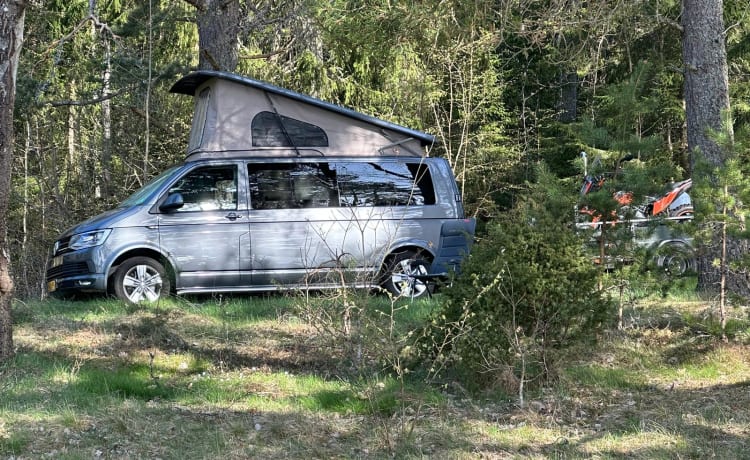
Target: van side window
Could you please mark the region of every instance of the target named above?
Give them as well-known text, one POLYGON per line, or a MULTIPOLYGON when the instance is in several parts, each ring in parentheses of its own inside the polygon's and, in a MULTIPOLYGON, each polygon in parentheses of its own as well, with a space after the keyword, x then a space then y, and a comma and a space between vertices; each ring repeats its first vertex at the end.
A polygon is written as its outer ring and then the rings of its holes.
POLYGON ((341 206, 418 206, 435 204, 435 193, 428 167, 424 164, 395 162, 373 163, 346 162, 336 164, 340 194, 341 206))
POLYGON ((325 207, 338 206, 339 201, 336 186, 336 171, 330 168, 327 163, 304 163, 300 164, 252 164, 248 166, 251 209, 280 209, 325 207))
POLYGON ((179 193, 183 196, 184 205, 177 212, 214 210, 237 210, 237 167, 233 165, 226 166, 215 166, 203 167, 193 170, 181 178, 169 189, 169 193, 179 193))
POLYGON ((312 124, 266 111, 257 113, 251 123, 252 146, 257 147, 328 147, 328 136, 323 129, 312 124))

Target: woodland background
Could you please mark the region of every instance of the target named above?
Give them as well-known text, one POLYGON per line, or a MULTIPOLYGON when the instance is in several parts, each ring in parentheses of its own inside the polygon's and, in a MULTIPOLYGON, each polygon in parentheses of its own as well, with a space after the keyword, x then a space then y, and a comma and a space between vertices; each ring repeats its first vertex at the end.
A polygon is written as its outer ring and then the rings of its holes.
MULTIPOLYGON (((652 188, 690 176, 683 89, 681 26, 682 4, 675 0, 390 1, 301 0, 224 2, 240 8, 233 12, 218 10, 215 2, 176 0, 56 0, 31 2, 27 5, 24 43, 17 78, 14 155, 8 225, 8 239, 17 298, 44 297, 44 272, 52 241, 68 226, 112 207, 162 169, 183 159, 192 113, 192 98, 171 94, 168 88, 181 76, 199 66, 200 48, 196 21, 210 6, 222 21, 236 16, 237 73, 266 81, 436 135, 440 141, 430 154, 448 157, 456 172, 468 211, 485 224, 514 205, 520 195, 536 181, 536 166, 544 161, 565 193, 575 198, 582 172, 577 159, 582 150, 610 161, 631 153, 660 173, 651 177, 652 188)), ((746 126, 750 116, 749 6, 745 1, 725 0, 723 6, 732 113, 735 127, 746 126)))
POLYGON ((0 234, 0 455, 19 457, 250 458, 258 457, 487 458, 742 458, 747 456, 750 397, 748 231, 748 159, 750 3, 736 0, 488 0, 484 1, 206 0, 0 0, 0 191, 0 234), (174 81, 196 67, 231 70, 436 135, 440 141, 430 153, 448 158, 457 174, 467 211, 479 220, 478 240, 457 281, 431 298, 410 302, 345 289, 309 296, 172 298, 141 307, 106 298, 75 302, 45 298, 44 275, 51 245, 62 230, 115 205, 158 172, 184 157, 194 100, 168 92, 174 81), (602 159, 601 172, 611 171, 624 155, 636 157, 601 191, 602 204, 624 187, 640 196, 659 194, 670 181, 693 178, 694 225, 698 254, 697 275, 671 281, 634 263, 608 272, 594 266, 572 224, 582 176, 581 151, 602 159), (13 58, 23 40, 19 66, 13 58))

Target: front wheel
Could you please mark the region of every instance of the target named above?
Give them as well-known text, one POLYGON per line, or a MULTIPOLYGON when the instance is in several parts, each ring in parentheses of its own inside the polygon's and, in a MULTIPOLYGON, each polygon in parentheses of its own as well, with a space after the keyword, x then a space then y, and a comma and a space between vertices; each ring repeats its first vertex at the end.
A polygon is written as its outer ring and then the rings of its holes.
POLYGON ((411 250, 396 254, 388 260, 385 270, 385 277, 383 283, 383 287, 395 297, 404 297, 417 298, 429 293, 428 278, 430 262, 422 258, 414 251, 411 250))
POLYGON ((170 292, 170 280, 163 265, 154 259, 147 257, 135 257, 125 261, 117 268, 114 278, 114 290, 117 297, 127 303, 134 304, 157 301, 160 297, 165 296, 170 292))

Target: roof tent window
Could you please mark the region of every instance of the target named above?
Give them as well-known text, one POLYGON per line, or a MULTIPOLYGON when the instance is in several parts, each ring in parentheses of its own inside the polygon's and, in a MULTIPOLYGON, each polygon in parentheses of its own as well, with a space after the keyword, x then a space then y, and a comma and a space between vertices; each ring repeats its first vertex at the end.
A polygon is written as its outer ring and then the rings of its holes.
POLYGON ((188 147, 188 151, 191 151, 200 147, 203 137, 207 115, 208 106, 210 94, 210 86, 201 91, 195 102, 195 110, 192 124, 190 137, 188 147))
POLYGON ((328 139, 326 133, 320 127, 301 121, 266 111, 258 113, 251 122, 252 143, 253 147, 328 147, 328 139))

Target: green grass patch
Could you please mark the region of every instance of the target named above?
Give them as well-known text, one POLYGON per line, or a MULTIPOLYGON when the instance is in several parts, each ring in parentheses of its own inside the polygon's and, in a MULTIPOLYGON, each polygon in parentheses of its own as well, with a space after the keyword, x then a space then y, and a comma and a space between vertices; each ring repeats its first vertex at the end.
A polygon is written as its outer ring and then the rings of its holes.
MULTIPOLYGON (((527 390, 525 406, 518 406, 518 394, 498 384, 472 394, 455 374, 445 373, 438 382, 424 383, 425 373, 418 365, 401 379, 396 378, 388 361, 373 358, 403 358, 403 347, 411 343, 408 339, 438 307, 440 297, 392 303, 386 296, 364 296, 355 291, 349 297, 369 326, 362 336, 335 337, 307 322, 298 306, 304 299, 294 296, 180 297, 144 307, 128 307, 114 299, 14 303, 17 356, 0 366, 0 457, 33 458, 363 458, 468 458, 505 456, 519 458, 742 458, 748 441, 750 358, 739 337, 748 323, 735 311, 735 337, 726 345, 706 329, 705 303, 673 301, 638 305, 627 311, 627 328, 607 333, 600 343, 566 351, 555 363, 561 380, 527 390)), ((341 326, 341 303, 334 305, 329 292, 307 298, 312 307, 329 308, 331 327, 341 326)))
POLYGON ((24 452, 26 448, 31 442, 31 435, 28 433, 14 433, 4 437, 0 432, 0 454, 8 456, 11 458, 24 452))
POLYGON ((126 398, 136 398, 147 401, 157 397, 164 399, 171 399, 177 391, 150 374, 149 366, 136 364, 125 367, 120 367, 113 369, 85 368, 79 371, 73 383, 76 391, 92 395, 105 395, 126 398))
POLYGON ((231 322, 235 327, 265 321, 273 321, 288 317, 293 313, 296 297, 289 294, 285 295, 279 294, 273 295, 261 294, 255 295, 216 296, 206 297, 188 297, 182 308, 187 311, 209 317, 221 322, 231 322))
POLYGON ((308 410, 317 411, 327 411, 344 414, 364 414, 370 412, 368 403, 364 398, 358 397, 356 393, 351 390, 346 389, 344 390, 322 390, 309 395, 303 396, 297 399, 297 403, 302 407, 308 410))
POLYGON ((115 299, 103 297, 82 301, 61 300, 52 298, 45 301, 38 301, 28 302, 14 301, 13 307, 14 322, 19 325, 28 324, 37 324, 51 318, 63 318, 78 321, 100 321, 120 317, 129 313, 133 309, 122 302, 115 299))
POLYGON ((637 371, 618 368, 607 367, 596 365, 586 365, 584 366, 575 366, 567 369, 566 374, 573 384, 596 387, 602 389, 636 390, 644 388, 645 383, 643 374, 637 371))

